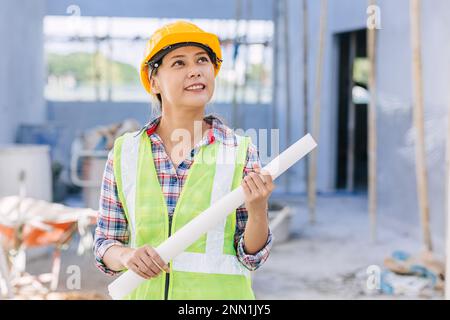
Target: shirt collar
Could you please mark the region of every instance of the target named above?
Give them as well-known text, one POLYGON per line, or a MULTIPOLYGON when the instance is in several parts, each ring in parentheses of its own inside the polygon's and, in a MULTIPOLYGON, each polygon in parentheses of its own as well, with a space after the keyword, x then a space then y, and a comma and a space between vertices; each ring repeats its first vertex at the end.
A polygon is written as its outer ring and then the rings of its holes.
MULTIPOLYGON (((233 130, 227 126, 217 117, 213 115, 209 115, 204 117, 204 121, 210 126, 208 131, 206 144, 210 144, 217 140, 225 145, 232 146, 237 146, 236 138, 233 130)), ((152 120, 141 129, 139 133, 146 129, 147 136, 151 137, 154 133, 162 117, 160 116, 152 120)))

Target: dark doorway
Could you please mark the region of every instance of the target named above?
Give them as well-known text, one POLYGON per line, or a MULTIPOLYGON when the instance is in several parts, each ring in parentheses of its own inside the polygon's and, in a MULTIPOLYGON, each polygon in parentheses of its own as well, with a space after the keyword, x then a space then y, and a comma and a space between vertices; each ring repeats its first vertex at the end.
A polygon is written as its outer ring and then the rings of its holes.
POLYGON ((339 190, 346 190, 350 192, 366 192, 368 172, 367 167, 367 110, 369 97, 367 90, 368 86, 369 64, 367 56, 367 43, 366 30, 362 30, 353 32, 343 33, 338 35, 339 50, 338 79, 338 130, 337 167, 336 188, 339 190))

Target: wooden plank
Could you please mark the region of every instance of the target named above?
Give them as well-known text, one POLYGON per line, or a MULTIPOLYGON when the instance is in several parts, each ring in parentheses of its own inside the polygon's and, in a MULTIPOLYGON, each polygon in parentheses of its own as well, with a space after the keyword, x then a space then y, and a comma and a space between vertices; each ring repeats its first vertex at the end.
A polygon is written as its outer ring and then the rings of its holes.
POLYGON ((444 200, 445 198, 446 234, 446 264, 445 269, 446 267, 445 274, 446 274, 445 281, 445 299, 450 301, 450 275, 450 257, 450 198, 449 194, 450 190, 450 104, 448 108, 447 124, 447 128, 446 161, 446 184, 445 193, 444 200))
MULTIPOLYGON (((370 64, 370 71, 368 84, 370 95, 370 99, 368 107, 368 202, 371 238, 372 242, 376 241, 377 206, 377 116, 376 112, 377 96, 377 57, 376 53, 377 39, 377 30, 375 25, 373 28, 367 28, 368 48, 368 56, 370 64)), ((369 5, 376 5, 376 0, 369 0, 369 5)))
MULTIPOLYGON (((327 25, 328 7, 328 0, 321 0, 320 23, 319 46, 316 68, 315 91, 313 117, 312 135, 319 146, 320 128, 321 102, 322 90, 323 69, 324 61, 325 41, 327 25)), ((318 148, 311 152, 309 159, 310 163, 309 168, 310 169, 308 183, 308 204, 310 215, 310 222, 315 224, 316 218, 316 188, 317 180, 316 182, 317 170, 317 158, 318 148)))
POLYGON ((432 244, 429 221, 429 210, 426 159, 424 119, 424 108, 423 85, 421 43, 421 0, 410 0, 411 30, 411 46, 413 61, 412 60, 413 83, 413 119, 416 136, 415 150, 416 164, 417 191, 419 203, 421 225, 424 244, 426 250, 432 251, 432 244))

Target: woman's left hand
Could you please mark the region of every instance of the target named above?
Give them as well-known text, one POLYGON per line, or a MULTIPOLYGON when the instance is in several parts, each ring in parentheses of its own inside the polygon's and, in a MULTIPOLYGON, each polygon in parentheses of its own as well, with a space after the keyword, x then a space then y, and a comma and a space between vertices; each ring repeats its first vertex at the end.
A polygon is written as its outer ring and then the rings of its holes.
POLYGON ((245 196, 245 206, 249 214, 249 216, 254 215, 258 215, 254 218, 262 217, 267 218, 268 200, 271 194, 275 187, 273 180, 270 174, 266 171, 261 169, 259 165, 255 164, 254 166, 255 172, 251 172, 245 176, 241 184, 243 188, 245 196))

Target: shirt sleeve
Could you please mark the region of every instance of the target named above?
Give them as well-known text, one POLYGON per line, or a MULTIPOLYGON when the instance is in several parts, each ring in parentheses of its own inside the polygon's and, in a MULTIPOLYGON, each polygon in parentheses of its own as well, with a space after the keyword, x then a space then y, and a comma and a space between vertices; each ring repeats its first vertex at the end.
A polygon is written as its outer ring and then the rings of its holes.
POLYGON ((107 268, 103 261, 103 257, 105 253, 111 246, 118 245, 123 246, 129 244, 129 235, 128 224, 124 210, 118 196, 117 186, 114 175, 113 158, 113 149, 108 153, 108 158, 104 171, 99 202, 99 210, 93 248, 96 264, 99 269, 106 274, 111 275, 115 275, 121 273, 121 271, 114 271, 107 268))
MULTIPOLYGON (((273 241, 273 236, 269 227, 268 236, 265 246, 258 252, 254 254, 248 254, 245 252, 244 233, 248 217, 248 212, 243 203, 236 211, 236 228, 234 240, 238 259, 248 270, 253 271, 257 270, 258 268, 262 266, 269 256, 273 241)), ((255 164, 259 164, 262 168, 257 148, 252 142, 248 147, 246 163, 244 167, 243 176, 244 177, 249 173, 254 171, 253 166, 255 164)))

